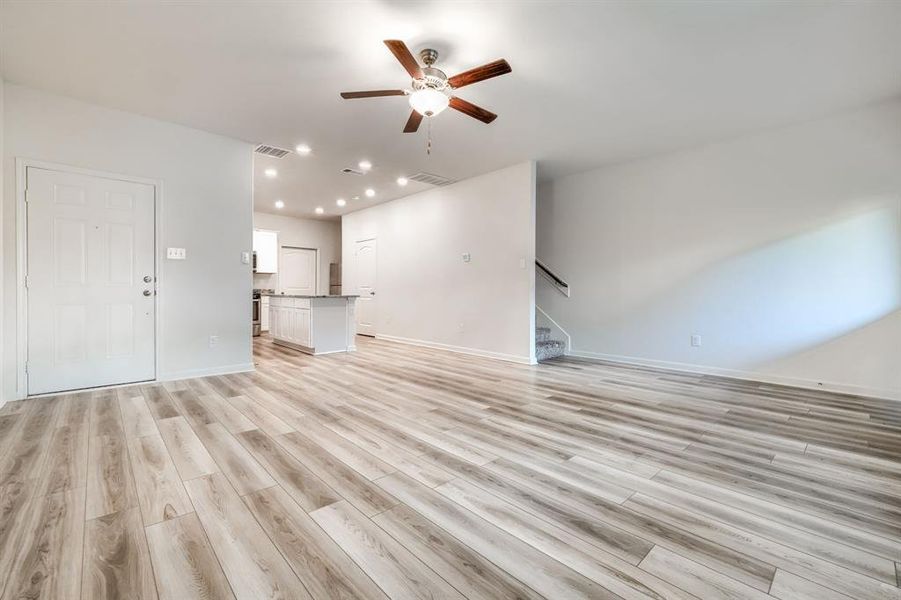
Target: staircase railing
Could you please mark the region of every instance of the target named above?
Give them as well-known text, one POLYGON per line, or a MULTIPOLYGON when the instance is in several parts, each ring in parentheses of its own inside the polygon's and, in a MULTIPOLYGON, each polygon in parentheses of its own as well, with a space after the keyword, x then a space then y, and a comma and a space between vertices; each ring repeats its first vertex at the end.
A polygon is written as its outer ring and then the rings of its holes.
POLYGON ((570 285, 552 271, 540 261, 536 258, 535 263, 538 272, 552 283, 556 289, 566 296, 570 297, 570 285))

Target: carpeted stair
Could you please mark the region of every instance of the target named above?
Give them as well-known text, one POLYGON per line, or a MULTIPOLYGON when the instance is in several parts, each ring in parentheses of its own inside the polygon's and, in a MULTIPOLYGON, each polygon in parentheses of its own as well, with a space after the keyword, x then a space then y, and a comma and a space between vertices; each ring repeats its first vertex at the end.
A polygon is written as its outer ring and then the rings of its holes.
POLYGON ((539 362, 565 355, 565 342, 551 339, 551 330, 547 327, 536 327, 536 358, 539 362))

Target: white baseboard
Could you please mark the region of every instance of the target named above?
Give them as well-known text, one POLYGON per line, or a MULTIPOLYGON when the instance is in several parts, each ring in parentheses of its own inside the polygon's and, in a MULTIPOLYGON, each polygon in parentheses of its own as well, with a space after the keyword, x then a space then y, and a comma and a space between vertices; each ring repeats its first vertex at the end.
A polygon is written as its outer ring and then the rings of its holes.
POLYGON ((255 370, 254 364, 252 363, 245 363, 207 368, 186 370, 163 373, 158 376, 157 381, 170 381, 200 377, 229 374, 234 373, 250 372, 255 370))
POLYGON ((856 395, 890 400, 901 401, 901 391, 882 389, 832 382, 824 382, 802 378, 772 375, 753 371, 747 371, 668 361, 664 361, 627 356, 606 354, 579 350, 571 350, 569 356, 651 367, 698 374, 727 377, 756 382, 856 395))
POLYGON ((376 339, 435 349, 445 350, 470 355, 507 361, 522 364, 535 364, 530 357, 526 356, 511 355, 507 354, 434 342, 401 337, 377 334, 376 339))

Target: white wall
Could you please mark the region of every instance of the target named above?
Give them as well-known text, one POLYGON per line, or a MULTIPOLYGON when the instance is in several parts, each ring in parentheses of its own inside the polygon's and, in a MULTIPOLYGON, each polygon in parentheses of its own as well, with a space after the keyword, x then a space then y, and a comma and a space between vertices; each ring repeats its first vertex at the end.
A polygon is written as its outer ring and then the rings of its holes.
POLYGON ((443 187, 433 189, 346 215, 342 218, 343 274, 344 293, 356 293, 355 242, 377 237, 377 336, 529 363, 534 355, 535 163, 527 162, 443 187), (462 254, 471 253, 471 262, 463 263, 462 254))
MULTIPOLYGON (((5 162, 2 158, 4 143, 4 80, 0 76, 0 199, 2 199, 4 184, 4 170, 5 162)), ((4 384, 6 371, 6 364, 4 361, 4 319, 2 314, 0 314, 0 408, 2 408, 8 398, 4 384)), ((0 301, 5 298, 4 293, 4 277, 2 277, 5 253, 3 240, 4 224, 4 211, 0 209, 0 301)))
POLYGON ((241 252, 251 250, 252 214, 252 147, 246 143, 176 125, 80 102, 7 83, 5 90, 5 123, 3 209, 3 318, 4 396, 11 397, 15 391, 16 323, 16 195, 15 158, 20 157, 119 174, 158 179, 162 184, 158 257, 162 257, 167 246, 187 248, 187 261, 168 261, 159 258, 160 288, 160 362, 157 375, 162 379, 212 372, 252 368, 251 345, 251 267, 241 263, 241 252), (218 346, 209 348, 208 336, 218 335, 218 346))
POLYGON ((564 177, 539 187, 537 255, 572 285, 572 298, 566 298, 540 283, 536 302, 572 334, 573 353, 809 386, 901 397, 901 129, 901 103, 893 103, 854 113, 693 150, 564 177), (702 347, 690 347, 690 335, 702 335, 702 347))
MULTIPOLYGON (((341 225, 339 221, 331 221, 297 218, 254 211, 254 228, 277 231, 279 246, 285 245, 308 248, 315 248, 319 250, 319 270, 318 293, 329 294, 329 263, 341 263, 341 225)), ((280 290, 278 283, 278 273, 274 274, 253 274, 254 288, 280 290)))

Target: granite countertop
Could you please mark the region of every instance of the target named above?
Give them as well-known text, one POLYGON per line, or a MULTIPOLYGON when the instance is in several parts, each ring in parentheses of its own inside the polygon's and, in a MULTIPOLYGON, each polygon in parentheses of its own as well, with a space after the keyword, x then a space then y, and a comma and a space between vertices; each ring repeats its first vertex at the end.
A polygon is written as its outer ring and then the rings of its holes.
POLYGON ((347 295, 343 294, 339 295, 332 295, 324 294, 314 295, 292 294, 262 293, 263 296, 277 297, 294 298, 356 298, 360 295, 347 295))

